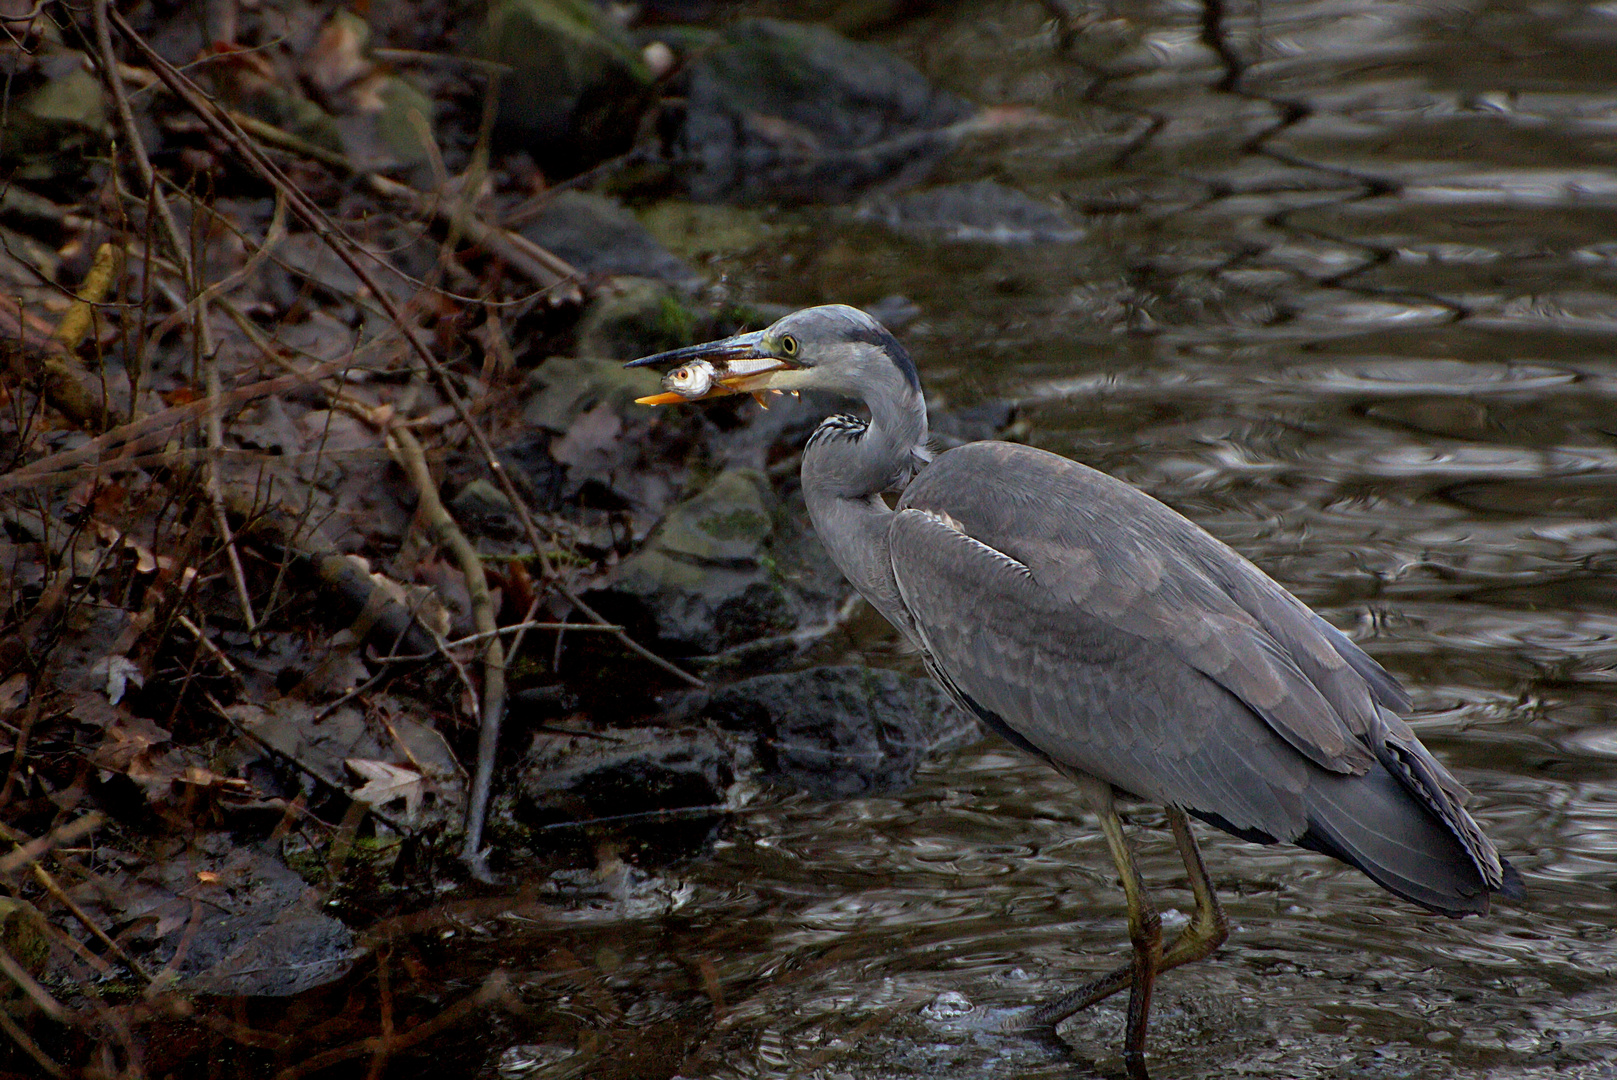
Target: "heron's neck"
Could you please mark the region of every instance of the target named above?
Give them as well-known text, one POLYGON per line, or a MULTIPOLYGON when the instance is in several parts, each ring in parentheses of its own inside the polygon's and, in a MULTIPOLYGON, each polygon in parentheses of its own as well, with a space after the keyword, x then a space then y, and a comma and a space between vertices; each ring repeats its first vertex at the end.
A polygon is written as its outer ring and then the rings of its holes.
POLYGON ((914 472, 917 460, 925 460, 928 425, 925 405, 919 390, 902 381, 894 371, 893 385, 880 387, 864 399, 871 414, 869 422, 847 422, 846 418, 831 417, 816 430, 804 452, 802 475, 806 497, 813 499, 815 494, 858 501, 903 486, 914 472))
POLYGON ((821 425, 805 449, 802 466, 802 488, 817 537, 850 582, 888 620, 903 631, 907 622, 890 566, 886 532, 892 512, 880 494, 904 485, 926 453, 927 419, 921 392, 905 383, 867 397, 872 419, 862 424, 834 417, 821 425))

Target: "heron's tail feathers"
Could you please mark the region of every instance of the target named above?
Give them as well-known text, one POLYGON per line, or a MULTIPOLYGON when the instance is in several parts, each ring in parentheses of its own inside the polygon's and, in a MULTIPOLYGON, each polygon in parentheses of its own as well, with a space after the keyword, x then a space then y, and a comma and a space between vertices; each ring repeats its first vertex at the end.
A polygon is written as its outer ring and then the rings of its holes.
POLYGON ((1355 777, 1314 773, 1304 796, 1308 809, 1309 830, 1296 842, 1354 865, 1391 892, 1434 911, 1452 916, 1487 913, 1492 893, 1515 899, 1524 893, 1520 876, 1500 855, 1465 808, 1468 792, 1421 744, 1407 724, 1391 713, 1384 713, 1382 737, 1373 741, 1378 763, 1365 775, 1355 777))

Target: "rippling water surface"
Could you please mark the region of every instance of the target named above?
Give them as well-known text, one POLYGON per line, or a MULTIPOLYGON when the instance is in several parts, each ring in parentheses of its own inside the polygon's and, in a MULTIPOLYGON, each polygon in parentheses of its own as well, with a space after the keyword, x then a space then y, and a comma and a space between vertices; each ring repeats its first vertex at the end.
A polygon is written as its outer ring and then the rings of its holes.
MULTIPOLYGON (((1342 865, 1284 848, 1260 848, 1202 829, 1207 858, 1235 927, 1217 958, 1163 978, 1151 1034, 1153 1076, 1617 1077, 1617 4, 1226 3, 1220 20, 1193 3, 1102 3, 1064 52, 1048 22, 1050 7, 1029 2, 948 5, 878 36, 947 85, 987 103, 1037 109, 1044 122, 967 149, 939 180, 997 178, 1071 211, 1083 239, 1046 246, 926 243, 897 238, 840 210, 774 213, 781 244, 726 256, 716 266, 741 293, 793 306, 904 295, 921 310, 904 332, 931 390, 952 404, 1010 396, 1022 403, 1026 440, 1114 472, 1202 522, 1347 631, 1410 688, 1420 735, 1475 792, 1474 811, 1528 880, 1524 903, 1459 923, 1417 913, 1342 865)), ((1114 1075, 1120 1068, 1121 1005, 1097 1008, 1067 1028, 1067 1046, 1048 1046, 994 1032, 1008 1010, 1100 971, 1126 948, 1122 901, 1101 839, 1068 784, 996 741, 938 760, 900 797, 829 804, 763 792, 734 822, 715 854, 655 880, 626 880, 624 899, 568 915, 560 932, 568 961, 558 963, 558 929, 500 928, 496 951, 543 1020, 483 1043, 487 1071, 519 1076, 972 1077, 1114 1075)), ((1132 812, 1147 880, 1157 883, 1170 930, 1191 905, 1160 811, 1132 812)))

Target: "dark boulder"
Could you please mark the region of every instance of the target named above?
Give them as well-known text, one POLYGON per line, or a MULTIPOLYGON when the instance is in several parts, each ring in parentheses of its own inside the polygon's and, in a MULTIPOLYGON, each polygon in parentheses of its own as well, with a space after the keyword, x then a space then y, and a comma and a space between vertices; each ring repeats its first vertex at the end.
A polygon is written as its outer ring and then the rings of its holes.
POLYGON ((970 742, 981 735, 977 722, 965 716, 936 684, 889 670, 852 666, 828 666, 746 679, 711 691, 694 691, 682 696, 669 711, 672 722, 700 722, 755 738, 754 756, 764 771, 820 797, 837 798, 862 796, 900 790, 912 783, 916 768, 933 752, 970 742))
POLYGON ((528 830, 535 846, 549 849, 588 846, 605 840, 642 866, 688 855, 702 843, 723 814, 734 772, 730 753, 710 730, 615 729, 609 737, 570 736, 548 732, 536 735, 527 755, 514 809, 517 820, 528 830))
POLYGON ((699 494, 675 506, 640 550, 622 562, 605 588, 590 595, 600 611, 654 640, 659 647, 677 655, 709 654, 760 638, 782 634, 796 627, 804 616, 804 603, 773 570, 768 543, 775 530, 775 497, 763 473, 749 469, 732 469, 720 474, 699 494))

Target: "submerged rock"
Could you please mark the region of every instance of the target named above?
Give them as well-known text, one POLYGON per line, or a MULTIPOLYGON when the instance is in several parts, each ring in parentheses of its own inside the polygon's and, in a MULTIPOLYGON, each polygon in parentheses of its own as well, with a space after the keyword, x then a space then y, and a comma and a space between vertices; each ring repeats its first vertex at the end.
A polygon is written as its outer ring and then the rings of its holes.
POLYGON ((685 693, 669 712, 674 723, 699 722, 755 737, 754 756, 766 774, 788 781, 819 797, 855 797, 899 790, 911 784, 916 768, 932 753, 971 742, 981 735, 976 721, 964 715, 934 683, 891 671, 857 666, 829 666, 749 678, 714 690, 685 693))
POLYGON ((129 927, 122 936, 123 944, 155 971, 169 965, 186 991, 220 995, 289 996, 340 978, 349 970, 358 951, 352 930, 323 911, 324 898, 267 848, 241 844, 225 833, 205 833, 167 858, 160 858, 136 873, 119 872, 98 890, 85 885, 74 891, 80 904, 110 924, 129 927))
POLYGON ((931 84, 917 69, 878 46, 853 42, 823 27, 761 18, 741 21, 725 29, 720 43, 695 56, 685 78, 686 113, 671 146, 678 177, 692 197, 701 201, 841 202, 877 183, 899 184, 919 181, 958 140, 954 129, 976 111, 970 103, 931 84))
POLYGON ((632 143, 640 116, 652 99, 652 78, 627 35, 601 8, 587 0, 500 0, 491 7, 484 29, 480 55, 515 69, 501 79, 497 133, 508 148, 527 150, 544 171, 558 177, 570 176, 605 158, 624 152, 632 143))
POLYGON ((711 731, 670 729, 616 729, 610 740, 546 733, 536 736, 525 759, 514 812, 539 847, 569 846, 608 838, 642 865, 685 855, 701 844, 721 815, 734 777, 731 755, 711 731))
POLYGON ((1003 244, 1064 243, 1080 240, 1086 233, 1058 208, 991 179, 943 186, 910 193, 872 197, 856 208, 854 216, 918 238, 962 242, 981 242, 1003 244))

